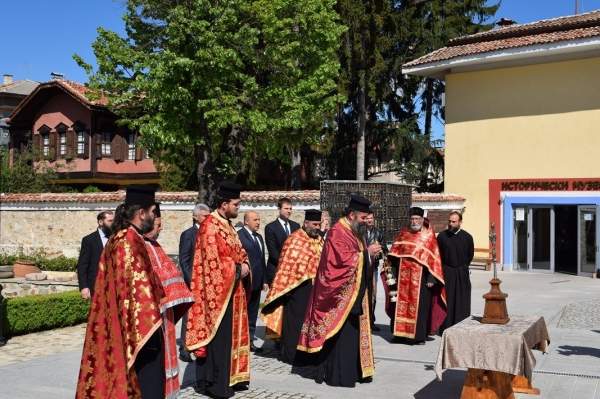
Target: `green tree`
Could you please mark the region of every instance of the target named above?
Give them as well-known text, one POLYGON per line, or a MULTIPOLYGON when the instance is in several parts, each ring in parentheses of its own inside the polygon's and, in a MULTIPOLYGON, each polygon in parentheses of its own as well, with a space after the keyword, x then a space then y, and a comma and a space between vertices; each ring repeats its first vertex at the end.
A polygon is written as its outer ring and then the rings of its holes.
POLYGON ((7 193, 28 193, 41 192, 66 191, 66 187, 61 187, 54 184, 57 177, 57 173, 45 163, 40 163, 34 171, 33 165, 35 157, 30 148, 15 153, 12 165, 9 165, 9 152, 4 148, 0 148, 0 192, 7 193))
POLYGON ((204 0, 129 0, 124 18, 127 36, 123 38, 114 33, 101 28, 93 47, 99 68, 95 71, 79 57, 74 58, 88 71, 91 87, 101 90, 108 96, 111 108, 119 115, 121 122, 140 132, 152 156, 164 154, 171 156, 192 153, 190 160, 195 166, 201 200, 212 201, 216 182, 244 170, 252 180, 260 156, 290 163, 303 145, 319 142, 322 128, 331 119, 340 98, 335 85, 339 67, 336 51, 343 28, 334 10, 335 0, 228 0, 224 1, 204 0))
POLYGON ((347 102, 340 106, 336 120, 338 129, 328 162, 331 176, 339 178, 370 177, 366 171, 369 157, 382 157, 391 153, 393 161, 387 171, 399 173, 406 181, 416 184, 423 191, 430 187, 429 165, 443 167, 443 160, 438 152, 431 144, 432 117, 444 118, 441 98, 444 88, 442 81, 403 75, 401 69, 403 64, 445 45, 451 38, 491 28, 483 22, 495 13, 497 5, 488 6, 486 0, 433 0, 417 2, 412 1, 338 0, 338 12, 348 30, 344 33, 339 55, 342 72, 339 79, 340 91, 347 95, 347 102), (423 128, 419 127, 419 119, 423 120, 423 128))

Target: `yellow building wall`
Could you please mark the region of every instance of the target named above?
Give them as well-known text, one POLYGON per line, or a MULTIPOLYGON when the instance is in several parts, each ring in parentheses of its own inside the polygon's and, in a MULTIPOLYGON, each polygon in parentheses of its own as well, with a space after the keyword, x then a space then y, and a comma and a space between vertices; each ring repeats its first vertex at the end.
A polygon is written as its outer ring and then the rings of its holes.
POLYGON ((452 73, 446 76, 445 177, 445 192, 464 195, 465 200, 464 228, 473 234, 476 247, 487 247, 489 223, 488 179, 535 178, 581 178, 600 177, 600 57, 587 59, 472 72, 452 73))

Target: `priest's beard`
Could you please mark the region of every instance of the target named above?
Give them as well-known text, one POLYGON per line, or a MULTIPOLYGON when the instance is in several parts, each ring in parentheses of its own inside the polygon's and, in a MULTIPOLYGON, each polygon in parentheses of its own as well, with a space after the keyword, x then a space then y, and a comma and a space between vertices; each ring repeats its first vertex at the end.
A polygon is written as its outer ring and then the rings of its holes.
POLYGON ((318 229, 303 226, 303 228, 307 235, 312 238, 315 239, 320 237, 320 233, 319 235, 320 230, 318 229))
POLYGON ((411 231, 415 232, 419 232, 422 228, 422 224, 418 224, 414 223, 416 224, 411 224, 410 227, 411 231))
POLYGON ((362 237, 366 232, 366 224, 363 222, 361 222, 357 219, 355 219, 350 222, 351 231, 352 230, 357 236, 362 237))
POLYGON ((454 227, 448 226, 448 230, 453 233, 459 232, 457 231, 461 228, 457 227, 454 227))
POLYGON ((154 229, 154 216, 149 214, 142 220, 142 222, 140 228, 140 229, 143 235, 144 234, 148 233, 154 229))

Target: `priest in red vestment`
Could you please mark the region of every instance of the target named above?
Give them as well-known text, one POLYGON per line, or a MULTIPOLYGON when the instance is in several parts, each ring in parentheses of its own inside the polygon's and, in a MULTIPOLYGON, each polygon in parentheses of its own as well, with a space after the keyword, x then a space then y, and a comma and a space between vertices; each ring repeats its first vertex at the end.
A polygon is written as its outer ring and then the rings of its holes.
POLYGON ((266 338, 277 340, 281 342, 279 359, 290 364, 294 363, 300 332, 319 263, 323 246, 323 239, 320 234, 321 220, 321 211, 314 209, 307 209, 305 213, 305 217, 303 225, 286 239, 281 251, 275 275, 262 309, 262 317, 266 327, 266 338))
POLYGON ((101 256, 96 284, 88 321, 76 394, 76 398, 112 398, 116 399, 137 398, 165 398, 166 379, 164 359, 164 340, 162 331, 163 319, 161 315, 161 305, 165 299, 165 292, 158 277, 154 272, 143 235, 153 229, 155 204, 153 188, 137 186, 127 189, 125 203, 117 208, 113 225, 114 232, 108 241, 101 256))
POLYGON ((149 257, 154 271, 160 282, 165 295, 161 300, 159 306, 163 322, 162 329, 164 348, 165 380, 165 398, 169 399, 177 397, 180 391, 179 370, 176 339, 176 323, 181 319, 193 302, 193 295, 186 285, 181 270, 166 253, 157 240, 162 229, 162 218, 159 204, 157 202, 155 210, 154 230, 144 235, 149 257))
POLYGON ((230 220, 237 217, 240 204, 240 187, 235 183, 223 182, 219 188, 214 211, 201 223, 197 236, 194 257, 191 287, 196 303, 189 309, 186 336, 186 348, 196 356, 196 392, 219 398, 227 398, 233 396, 236 389, 245 389, 249 382, 249 353, 250 349, 247 304, 251 287, 251 277, 248 257, 230 220))
POLYGON ((370 200, 358 195, 352 195, 346 214, 328 232, 302 328, 297 349, 309 353, 319 353, 320 371, 318 378, 333 386, 354 387, 357 382, 370 382, 374 373, 374 366, 370 320, 370 305, 367 294, 368 284, 368 267, 369 255, 374 256, 381 252, 381 245, 373 244, 367 248, 364 239, 364 228, 370 207, 370 200))
POLYGON ((440 256, 435 233, 424 216, 424 210, 415 206, 409 211, 410 221, 410 226, 401 230, 395 239, 388 255, 387 265, 382 272, 383 282, 392 281, 387 274, 391 273, 396 281, 393 285, 384 284, 386 292, 386 312, 391 320, 391 329, 394 336, 403 338, 412 344, 424 344, 430 334, 434 334, 444 321, 446 314, 446 295, 444 287, 444 280, 440 256))

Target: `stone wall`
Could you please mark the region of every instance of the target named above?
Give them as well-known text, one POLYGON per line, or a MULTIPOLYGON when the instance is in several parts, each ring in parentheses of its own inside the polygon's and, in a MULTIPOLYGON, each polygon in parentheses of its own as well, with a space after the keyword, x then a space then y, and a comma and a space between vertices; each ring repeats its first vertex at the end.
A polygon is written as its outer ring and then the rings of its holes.
POLYGON ((0 284, 2 287, 2 295, 7 298, 31 295, 43 295, 62 292, 78 290, 78 285, 77 281, 64 282, 46 281, 28 281, 23 278, 13 278, 9 279, 0 279, 0 284))
MULTIPOLYGON (((96 214, 103 210, 114 209, 124 198, 124 191, 110 193, 84 194, 0 194, 0 252, 15 253, 21 249, 25 252, 43 250, 49 254, 62 254, 73 257, 78 256, 81 238, 96 229, 96 214)), ((195 202, 196 193, 189 192, 179 193, 165 193, 157 193, 157 200, 161 202, 163 229, 159 241, 169 254, 177 254, 180 233, 192 225, 191 212, 195 202)), ((277 217, 276 203, 278 198, 285 196, 291 198, 294 204, 293 221, 302 222, 304 209, 319 208, 319 191, 296 191, 294 192, 243 192, 241 212, 237 220, 241 220, 245 211, 254 210, 261 216, 261 233, 265 232, 263 227, 277 217)), ((413 194, 413 204, 427 209, 428 215, 434 223, 434 228, 439 231, 445 227, 448 211, 453 210, 464 210, 464 198, 454 195, 430 194, 413 194)))

